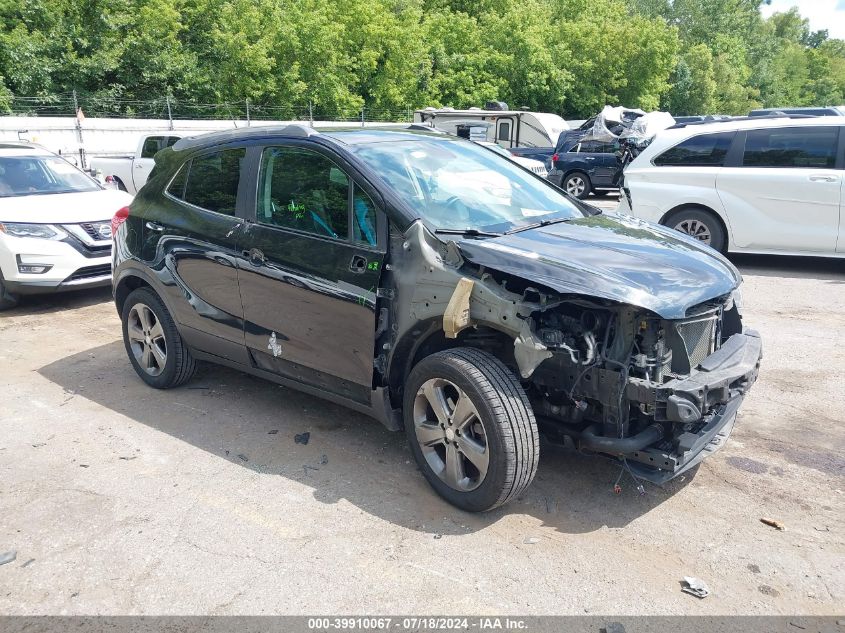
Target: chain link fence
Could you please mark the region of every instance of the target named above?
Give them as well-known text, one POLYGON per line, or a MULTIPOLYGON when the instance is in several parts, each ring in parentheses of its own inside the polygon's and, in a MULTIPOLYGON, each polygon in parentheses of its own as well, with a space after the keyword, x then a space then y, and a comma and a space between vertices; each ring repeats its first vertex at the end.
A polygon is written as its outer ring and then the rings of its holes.
POLYGON ((391 108, 364 108, 329 109, 310 104, 301 106, 291 106, 254 103, 247 99, 238 102, 216 103, 198 103, 180 100, 168 96, 147 100, 126 99, 91 95, 80 95, 73 93, 34 97, 12 95, 8 100, 4 114, 16 116, 47 116, 54 117, 75 116, 80 109, 85 117, 108 118, 133 118, 175 120, 276 120, 374 122, 410 122, 413 117, 414 107, 391 108))

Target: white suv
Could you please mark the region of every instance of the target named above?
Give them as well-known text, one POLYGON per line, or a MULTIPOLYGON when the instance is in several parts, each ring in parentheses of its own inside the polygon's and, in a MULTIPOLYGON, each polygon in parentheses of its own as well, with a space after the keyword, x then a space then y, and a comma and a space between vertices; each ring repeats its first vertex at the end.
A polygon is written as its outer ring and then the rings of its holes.
POLYGON ((18 302, 18 295, 66 290, 111 284, 111 219, 118 210, 131 202, 132 197, 124 192, 106 189, 61 157, 36 145, 0 141, 0 310, 12 307, 18 302))
POLYGON ((845 116, 808 118, 757 118, 700 124, 679 125, 661 132, 655 139, 626 169, 619 211, 668 226, 689 234, 721 251, 775 254, 845 257, 845 116))

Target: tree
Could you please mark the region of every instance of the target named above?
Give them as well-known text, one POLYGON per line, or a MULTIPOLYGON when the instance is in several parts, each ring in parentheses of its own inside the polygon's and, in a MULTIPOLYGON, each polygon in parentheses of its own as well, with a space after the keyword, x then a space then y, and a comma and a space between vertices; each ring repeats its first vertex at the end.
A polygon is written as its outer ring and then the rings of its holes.
POLYGON ((683 52, 670 79, 672 87, 665 97, 662 103, 662 108, 676 115, 693 115, 710 113, 714 111, 714 103, 717 86, 714 77, 715 72, 713 56, 709 48, 704 44, 698 44, 683 52))

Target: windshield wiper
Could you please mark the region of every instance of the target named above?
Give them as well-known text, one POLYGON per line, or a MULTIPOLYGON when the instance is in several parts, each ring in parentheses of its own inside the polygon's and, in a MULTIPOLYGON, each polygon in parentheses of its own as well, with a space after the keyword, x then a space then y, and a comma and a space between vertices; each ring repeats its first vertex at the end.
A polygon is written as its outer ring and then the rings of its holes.
POLYGON ((466 237, 497 237, 503 235, 499 233, 482 231, 472 228, 468 228, 464 229, 436 229, 435 233, 439 234, 456 235, 460 235, 466 237))
POLYGON ((519 226, 505 232, 505 235, 516 233, 535 228, 547 226, 558 223, 567 222, 575 218, 557 218, 553 219, 548 219, 537 222, 519 226))

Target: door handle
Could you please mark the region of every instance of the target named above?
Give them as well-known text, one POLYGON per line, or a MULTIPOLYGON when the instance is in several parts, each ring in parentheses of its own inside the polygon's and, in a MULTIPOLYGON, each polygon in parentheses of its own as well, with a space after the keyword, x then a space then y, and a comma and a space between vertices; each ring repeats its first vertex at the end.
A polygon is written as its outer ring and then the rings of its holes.
POLYGON ((368 262, 366 258, 360 255, 354 255, 351 261, 349 266, 349 270, 355 273, 363 273, 366 271, 368 262))
POLYGON ((255 266, 260 266, 265 263, 266 259, 264 253, 260 249, 255 248, 248 250, 242 251, 242 255, 249 260, 249 262, 255 266))
POLYGON ((813 182, 830 182, 830 183, 838 181, 838 177, 834 176, 822 175, 809 175, 809 180, 813 182))
POLYGON ((147 221, 145 225, 146 228, 152 231, 159 232, 163 232, 166 228, 162 225, 151 221, 147 221))

